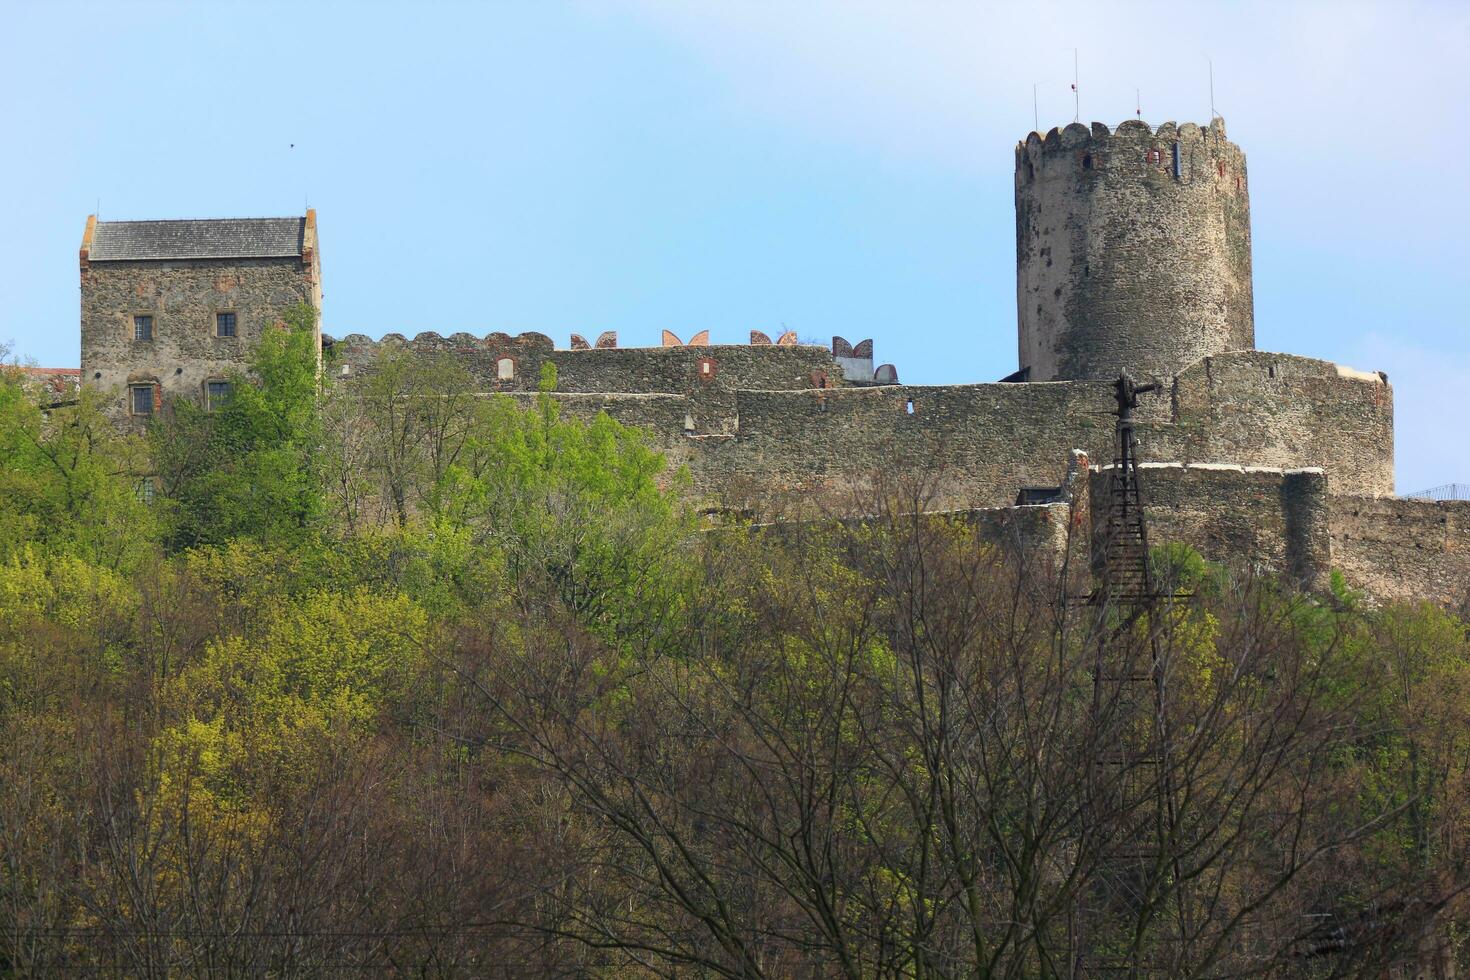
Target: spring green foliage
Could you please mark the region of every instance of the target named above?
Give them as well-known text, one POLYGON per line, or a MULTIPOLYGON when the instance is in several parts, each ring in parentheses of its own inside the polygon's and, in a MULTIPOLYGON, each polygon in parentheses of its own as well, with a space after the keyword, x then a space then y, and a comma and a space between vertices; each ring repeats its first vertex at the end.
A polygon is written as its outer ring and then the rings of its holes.
MULTIPOLYGON (((0 974, 325 974, 344 966, 455 975, 517 971, 569 975, 1059 976, 1079 956, 1077 916, 1096 903, 1101 792, 1092 753, 1149 730, 1133 716, 1099 722, 1091 616, 1049 602, 1059 589, 1009 565, 967 521, 899 521, 702 533, 685 500, 687 484, 636 429, 563 416, 552 368, 534 395, 480 397, 459 365, 391 350, 350 385, 320 391, 310 311, 295 309, 264 339, 223 407, 175 403, 143 439, 118 435, 91 391, 75 405, 42 411, 14 371, 0 379, 0 974), (137 492, 143 474, 157 475, 151 502, 137 492)), ((1109 639, 1165 653, 1169 727, 1179 753, 1176 826, 1187 895, 1168 868, 1146 879, 1154 903, 1133 919, 1095 930, 1091 942, 1129 956, 1171 954, 1163 910, 1187 904, 1200 932, 1178 974, 1301 971, 1300 909, 1404 916, 1353 956, 1367 970, 1470 921, 1456 897, 1470 879, 1470 635, 1463 619, 1430 604, 1375 606, 1338 576, 1325 596, 1240 576, 1172 543, 1152 555, 1154 573, 1177 599, 1109 639)))
POLYGON ((0 557, 12 557, 31 547, 72 556, 111 569, 132 569, 150 548, 157 524, 154 511, 140 499, 136 475, 143 457, 138 440, 121 436, 102 414, 98 393, 85 388, 76 407, 44 413, 24 384, 19 371, 0 366, 0 500, 0 557))
POLYGON ((170 416, 153 424, 153 458, 174 518, 169 542, 176 547, 222 542, 239 537, 283 543, 305 543, 318 533, 323 510, 321 482, 316 459, 322 438, 318 401, 318 359, 314 330, 315 311, 301 304, 286 312, 282 328, 267 330, 250 358, 251 378, 233 377, 231 398, 211 411, 185 398, 170 402, 170 416))

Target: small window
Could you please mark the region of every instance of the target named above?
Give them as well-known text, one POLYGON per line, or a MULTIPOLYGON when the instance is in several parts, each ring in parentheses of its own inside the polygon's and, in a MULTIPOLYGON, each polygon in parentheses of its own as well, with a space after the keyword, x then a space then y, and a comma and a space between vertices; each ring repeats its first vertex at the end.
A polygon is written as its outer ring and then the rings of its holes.
POLYGON ((509 357, 502 357, 497 362, 497 378, 502 381, 514 379, 515 374, 515 360, 509 357))
POLYGON ((130 386, 130 396, 131 414, 141 416, 151 416, 154 410, 155 394, 155 385, 136 385, 130 386))
POLYGON ((216 314, 216 336, 223 338, 236 336, 236 314, 232 312, 221 312, 216 314))
POLYGON ((1093 167, 1093 160, 1092 155, 1088 154, 1083 157, 1082 164, 1083 170, 1091 170, 1093 167))
POLYGON ((224 405, 232 395, 232 385, 229 381, 211 380, 206 383, 207 408, 211 411, 215 411, 224 405))
POLYGON ((906 414, 913 415, 915 411, 914 399, 910 398, 906 400, 906 414))
POLYGON ((151 341, 153 337, 153 317, 149 315, 137 315, 133 317, 134 335, 134 341, 151 341))

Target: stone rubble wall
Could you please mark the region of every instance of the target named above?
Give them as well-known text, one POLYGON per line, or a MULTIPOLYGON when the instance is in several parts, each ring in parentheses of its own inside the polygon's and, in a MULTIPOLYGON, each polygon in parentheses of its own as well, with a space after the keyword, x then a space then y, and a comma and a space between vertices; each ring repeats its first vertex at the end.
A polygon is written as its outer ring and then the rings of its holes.
POLYGON ((1244 153, 1226 139, 1223 119, 1207 125, 1165 123, 1156 130, 1138 120, 1126 120, 1112 132, 1102 123, 1072 124, 1044 135, 1033 133, 1016 147, 1017 282, 1019 363, 1033 381, 1107 379, 1126 367, 1138 374, 1167 378, 1203 356, 1254 348, 1248 181, 1244 153))
POLYGON ((169 261, 90 262, 81 271, 81 382, 117 394, 115 411, 119 421, 128 417, 126 386, 133 382, 159 385, 162 399, 203 397, 205 382, 246 370, 249 353, 267 327, 278 322, 282 312, 299 303, 316 303, 318 284, 314 268, 296 258, 169 261), (215 337, 216 312, 236 313, 236 337, 215 337), (134 341, 134 314, 154 317, 152 341, 134 341))
MULTIPOLYGON (((1187 464, 1177 463, 1141 463, 1139 480, 1146 509, 1150 547, 1171 541, 1189 544, 1206 559, 1242 570, 1256 570, 1287 577, 1307 588, 1325 589, 1331 566, 1328 479, 1320 468, 1290 470, 1222 464, 1187 464)), ((1102 528, 1107 520, 1112 464, 1090 473, 1093 545, 1100 548, 1102 528)))
MULTIPOLYGON (((1052 383, 858 387, 795 390, 705 389, 653 399, 646 395, 563 393, 571 412, 604 411, 625 424, 647 428, 672 459, 689 465, 696 493, 715 505, 734 492, 746 497, 768 494, 847 495, 879 474, 925 475, 936 484, 935 506, 958 509, 1009 506, 1022 486, 1055 485, 1058 460, 1075 447, 1104 462, 1113 455, 1113 387, 1104 381, 1052 383)), ((1326 469, 1339 492, 1372 495, 1392 493, 1392 391, 1380 376, 1343 371, 1326 362, 1256 351, 1217 356, 1185 372, 1165 395, 1146 399, 1139 413, 1138 434, 1144 459, 1326 469)))
POLYGON ((465 332, 452 334, 422 333, 411 339, 392 333, 377 342, 357 333, 328 343, 334 364, 348 367, 348 374, 368 372, 380 349, 400 346, 416 353, 448 355, 469 371, 483 391, 536 391, 544 363, 556 364, 559 391, 579 393, 670 393, 689 394, 745 388, 783 390, 845 387, 854 384, 830 349, 813 345, 715 345, 626 348, 557 349, 550 337, 531 331, 514 336, 495 332, 481 338, 465 332), (513 363, 510 378, 501 377, 500 362, 507 358, 513 363))
POLYGON ((1330 520, 1333 566, 1341 570, 1350 584, 1380 598, 1401 600, 1430 599, 1465 608, 1470 601, 1470 501, 1442 501, 1345 495, 1330 499, 1330 520))

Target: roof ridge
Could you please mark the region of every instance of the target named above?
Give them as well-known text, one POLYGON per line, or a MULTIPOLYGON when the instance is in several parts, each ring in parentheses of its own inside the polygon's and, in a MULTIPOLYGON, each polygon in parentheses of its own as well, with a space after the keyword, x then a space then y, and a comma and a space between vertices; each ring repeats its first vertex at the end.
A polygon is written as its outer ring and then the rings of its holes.
POLYGON ((201 222, 258 221, 305 221, 305 215, 289 215, 234 216, 228 217, 192 217, 161 219, 124 219, 108 220, 98 219, 98 224, 157 224, 201 222))

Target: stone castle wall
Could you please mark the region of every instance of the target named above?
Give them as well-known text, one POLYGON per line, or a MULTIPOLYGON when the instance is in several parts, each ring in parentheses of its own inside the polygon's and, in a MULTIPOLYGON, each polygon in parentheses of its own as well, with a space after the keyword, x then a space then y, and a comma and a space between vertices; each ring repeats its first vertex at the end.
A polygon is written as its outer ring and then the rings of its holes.
MULTIPOLYGON (((1316 469, 1298 471, 1223 465, 1143 464, 1140 474, 1151 542, 1182 541, 1197 549, 1206 559, 1239 568, 1243 563, 1273 574, 1284 574, 1310 588, 1325 589, 1332 571, 1340 571, 1349 585, 1379 600, 1427 600, 1463 607, 1470 602, 1470 501, 1432 501, 1338 493, 1335 478, 1316 469)), ((1095 515, 1108 486, 1106 470, 1090 475, 1095 515)))
POLYGON ((1436 501, 1344 495, 1330 498, 1330 521, 1333 565, 1341 570, 1350 584, 1380 598, 1405 600, 1430 599, 1465 607, 1470 603, 1470 501, 1436 501))
POLYGON ((81 272, 81 375, 83 382, 103 390, 117 390, 116 408, 120 418, 130 410, 123 388, 132 383, 157 384, 162 399, 177 397, 202 398, 205 383, 245 369, 249 352, 269 325, 278 322, 283 311, 300 302, 318 303, 318 283, 311 267, 294 258, 172 261, 85 262, 81 272), (237 318, 235 338, 215 337, 215 313, 234 312, 237 318), (153 316, 153 340, 140 341, 134 339, 133 315, 153 316))
MULTIPOLYGON (((1331 566, 1328 479, 1320 468, 1290 470, 1222 464, 1141 463, 1138 476, 1147 511, 1150 546, 1171 540, 1189 544, 1208 560, 1239 568, 1244 561, 1253 569, 1286 576, 1308 588, 1325 588, 1331 566)), ((1102 523, 1106 520, 1111 466, 1093 470, 1090 479, 1093 545, 1101 546, 1102 523)))
MULTIPOLYGON (((558 395, 571 413, 589 415, 603 410, 622 423, 648 429, 675 465, 689 465, 696 493, 707 503, 747 507, 755 498, 790 493, 843 497, 871 482, 876 474, 922 475, 934 481, 936 506, 959 510, 1012 504, 1020 487, 1056 485, 1059 463, 1072 448, 1085 450, 1095 461, 1111 458, 1114 420, 1112 386, 1102 381, 1057 383, 852 387, 770 390, 697 388, 693 391, 633 394, 567 392, 558 395)), ((1181 374, 1167 394, 1146 399, 1138 415, 1138 433, 1144 458, 1182 462, 1327 469, 1340 492, 1370 495, 1392 493, 1392 395, 1384 379, 1307 358, 1243 351, 1215 357, 1181 374)), ((590 352, 553 352, 559 367, 566 354, 590 352)))
POLYGON ((1156 131, 1138 120, 1125 121, 1113 133, 1100 123, 1030 134, 1016 149, 1017 287, 1020 366, 1033 381, 1115 378, 1123 368, 1166 379, 1206 355, 1254 347, 1248 186, 1244 153, 1225 138, 1223 119, 1207 126, 1165 124, 1156 131))
POLYGON ((335 364, 348 365, 349 373, 371 370, 372 361, 383 346, 401 346, 416 353, 452 356, 456 363, 468 370, 483 391, 535 391, 545 362, 556 363, 559 391, 578 393, 695 393, 745 388, 789 390, 849 386, 831 350, 816 345, 720 345, 632 348, 556 349, 550 337, 532 331, 515 336, 496 332, 480 339, 466 332, 446 336, 423 332, 411 340, 393 333, 376 342, 358 333, 329 343, 335 364), (502 377, 501 361, 510 360, 510 377, 502 377))

